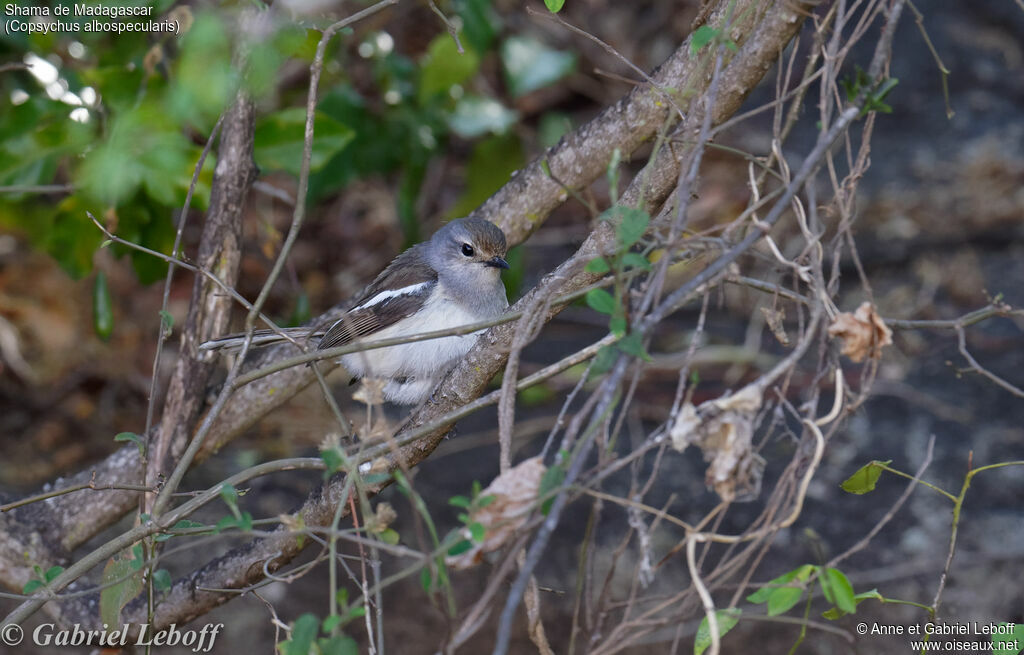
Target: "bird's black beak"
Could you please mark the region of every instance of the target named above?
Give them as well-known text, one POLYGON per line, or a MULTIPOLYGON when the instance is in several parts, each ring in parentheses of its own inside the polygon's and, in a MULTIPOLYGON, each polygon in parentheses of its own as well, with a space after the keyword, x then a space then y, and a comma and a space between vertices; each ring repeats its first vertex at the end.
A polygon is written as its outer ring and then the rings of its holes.
POLYGON ((498 256, 496 256, 491 259, 484 262, 486 266, 498 268, 503 269, 508 269, 511 267, 506 260, 498 256))

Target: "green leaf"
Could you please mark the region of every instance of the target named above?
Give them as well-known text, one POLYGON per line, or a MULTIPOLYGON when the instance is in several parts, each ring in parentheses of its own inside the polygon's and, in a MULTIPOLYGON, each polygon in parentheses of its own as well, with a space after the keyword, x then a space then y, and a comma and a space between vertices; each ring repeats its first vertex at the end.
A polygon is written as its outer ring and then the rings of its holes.
POLYGON ((420 104, 424 104, 436 95, 448 95, 453 86, 464 84, 476 74, 480 63, 479 56, 471 49, 466 49, 460 54, 454 41, 449 34, 445 33, 434 38, 429 47, 421 63, 418 96, 420 104))
POLYGON ((999 634, 995 633, 992 635, 991 642, 993 645, 993 653, 1000 655, 1016 655, 1020 653, 1024 650, 1024 624, 1020 623, 1010 624, 1003 622, 998 624, 1001 630, 1007 630, 1004 626, 1013 625, 1012 632, 999 634))
POLYGON ((618 350, 613 346, 603 346, 598 352, 590 369, 590 374, 594 376, 602 375, 611 369, 618 355, 618 350))
POLYGON ((544 0, 546 6, 550 12, 555 13, 559 12, 562 8, 564 6, 565 0, 544 0))
POLYGON ((94 330, 98 337, 104 341, 108 341, 113 332, 114 322, 112 303, 106 276, 103 271, 98 271, 94 279, 93 292, 93 322, 94 330))
POLYGON ((447 556, 458 556, 472 549, 474 544, 470 540, 462 539, 457 542, 447 550, 447 556))
POLYGON ((520 119, 517 111, 507 108, 496 99, 468 94, 457 101, 454 113, 448 119, 448 127, 456 134, 468 140, 489 133, 504 134, 520 119))
POLYGON ((28 595, 45 586, 45 583, 38 579, 29 580, 23 587, 22 593, 28 595))
POLYGON ((617 201, 618 197, 619 168, 621 160, 621 149, 616 147, 613 151, 606 169, 606 175, 613 203, 614 205, 617 201))
POLYGON ((349 636, 343 635, 339 635, 331 637, 325 638, 320 638, 316 644, 321 655, 359 655, 359 651, 357 642, 349 636))
POLYGON ((44 577, 45 582, 48 584, 51 582, 65 570, 64 567, 58 565, 50 568, 45 572, 44 577))
POLYGON ((142 545, 141 543, 137 543, 131 547, 131 553, 133 558, 130 562, 132 569, 136 571, 141 570, 145 563, 145 559, 142 545))
POLYGON ((854 613, 856 609, 855 595, 851 584, 845 575, 840 570, 833 568, 823 570, 818 579, 826 599, 841 610, 847 613, 854 613))
POLYGON ((366 608, 363 606, 356 606, 351 608, 347 611, 345 616, 343 617, 343 621, 347 623, 349 621, 356 618, 360 618, 366 615, 366 608))
MULTIPOLYGON (((488 506, 497 500, 497 495, 491 494, 485 496, 477 496, 475 503, 477 507, 482 509, 488 506)), ((476 492, 479 494, 479 491, 476 492)))
POLYGON ((241 513, 237 523, 240 530, 247 532, 252 531, 253 522, 253 518, 250 512, 245 511, 241 513))
POLYGON ((892 460, 888 460, 884 462, 874 461, 870 462, 859 469, 841 484, 841 488, 849 493, 860 495, 865 494, 875 489, 877 481, 883 471, 882 465, 889 465, 892 460))
MULTIPOLYGON (((875 589, 865 592, 854 595, 855 604, 859 605, 863 600, 872 599, 878 600, 881 602, 886 602, 883 596, 875 589)), ((822 613, 823 617, 830 620, 835 620, 847 614, 848 613, 836 607, 834 607, 822 613)))
POLYGON ((400 535, 396 530, 389 528, 384 530, 378 535, 381 541, 390 545, 397 545, 400 540, 400 535))
POLYGON ((321 626, 321 631, 324 633, 329 633, 340 624, 342 616, 336 614, 332 614, 324 619, 321 626))
POLYGON ((153 583, 155 588, 160 591, 169 591, 172 585, 172 580, 169 572, 165 569, 159 569, 153 573, 153 583))
POLYGON ((649 260, 640 253, 628 252, 623 255, 622 262, 624 268, 637 268, 649 271, 651 268, 651 264, 649 260))
POLYGON ((308 655, 318 633, 321 621, 311 613, 305 613, 293 623, 290 639, 279 645, 283 655, 308 655))
MULTIPOLYGON (((424 566, 424 567, 420 572, 420 582, 421 586, 425 592, 430 593, 432 592, 433 584, 433 578, 429 567, 424 566)), ((468 541, 462 540, 466 543, 470 543, 468 541)))
POLYGON ((450 505, 461 508, 467 508, 471 506, 471 500, 465 496, 458 495, 451 497, 448 501, 450 505))
POLYGON ((755 592, 747 596, 746 600, 754 604, 758 604, 766 602, 774 591, 783 586, 795 580, 801 582, 805 582, 810 576, 816 568, 814 565, 805 564, 770 581, 764 586, 755 592))
POLYGON ((549 467, 542 477, 538 492, 538 497, 544 499, 541 506, 541 513, 546 516, 549 512, 555 497, 554 492, 560 488, 565 479, 566 471, 561 465, 549 467))
POLYGON ((144 455, 146 446, 144 441, 141 436, 131 432, 122 432, 114 436, 114 442, 122 442, 129 441, 133 443, 137 446, 140 455, 144 455))
POLYGON ((177 60, 172 79, 176 82, 170 88, 166 104, 169 113, 180 120, 210 127, 215 119, 225 108, 229 100, 234 97, 240 75, 231 65, 231 39, 228 27, 215 12, 198 11, 193 25, 182 38, 181 55, 177 60))
POLYGON ((100 593, 100 615, 102 622, 107 624, 113 629, 120 625, 120 615, 121 609, 144 589, 144 574, 134 566, 135 559, 128 559, 128 554, 122 554, 110 559, 104 568, 101 580, 103 587, 100 593))
POLYGON ((616 344, 618 349, 627 354, 644 360, 650 362, 651 358, 644 347, 641 335, 637 332, 633 332, 621 339, 616 344))
MULTIPOLYGON (((186 519, 182 519, 177 522, 171 527, 170 531, 176 531, 200 528, 206 528, 204 524, 186 519)), ((155 541, 160 542, 165 541, 174 537, 174 534, 162 533, 164 534, 158 534, 154 537, 155 541)), ((210 534, 207 532, 203 534, 210 534)))
POLYGON ((586 295, 586 302, 591 308, 601 313, 610 314, 614 312, 616 305, 614 298, 608 291, 600 288, 596 288, 589 291, 586 295))
POLYGON ((222 517, 215 526, 215 532, 218 534, 230 528, 237 526, 238 520, 235 516, 229 516, 222 517))
POLYGON ((650 222, 650 215, 645 211, 640 209, 629 207, 619 207, 617 213, 621 216, 621 220, 616 229, 617 237, 621 246, 625 248, 629 248, 642 238, 650 222))
POLYGON ((479 522, 473 522, 468 525, 468 528, 471 534, 473 541, 478 544, 483 542, 486 535, 486 528, 479 522))
POLYGON ((516 36, 508 39, 501 44, 500 53, 508 89, 514 99, 554 83, 574 70, 576 61, 575 55, 550 48, 534 38, 516 36))
MULTIPOLYGON (((722 637, 737 624, 742 611, 738 609, 726 609, 724 610, 716 610, 715 615, 718 626, 718 636, 722 637)), ((694 648, 694 655, 701 655, 705 650, 711 646, 712 642, 710 627, 707 616, 705 616, 700 623, 695 639, 694 648)))
MULTIPOLYGON (((283 170, 297 176, 300 172, 304 143, 306 112, 304 108, 294 107, 281 110, 269 115, 257 126, 254 139, 254 157, 261 168, 269 170, 283 170)), ((327 162, 347 146, 355 136, 353 130, 322 112, 318 111, 314 115, 314 135, 311 152, 310 170, 314 172, 323 168, 327 162)))
POLYGON ((501 20, 492 7, 491 0, 454 0, 454 6, 463 23, 463 32, 467 41, 479 53, 487 52, 493 41, 502 27, 501 20))
POLYGON ((589 261, 585 267, 585 271, 589 273, 600 274, 604 274, 610 271, 610 265, 604 258, 599 256, 589 261))
POLYGON ((166 310, 160 310, 159 314, 161 318, 161 328, 165 336, 170 336, 174 323, 174 317, 166 310))
POLYGON ((309 297, 305 290, 300 290, 296 297, 295 304, 291 315, 288 320, 288 325, 293 327, 302 325, 309 321, 311 317, 311 310, 309 297))
POLYGON ((695 54, 719 35, 721 31, 708 25, 702 25, 692 35, 690 43, 690 50, 691 56, 695 54))
POLYGON ((776 616, 784 613, 800 602, 804 592, 803 588, 785 587, 773 590, 768 599, 767 604, 767 614, 770 616, 776 616))
POLYGON ((343 462, 342 455, 335 448, 328 448, 320 452, 321 458, 325 465, 325 469, 323 475, 324 479, 330 478, 331 476, 342 468, 343 462))
MULTIPOLYGON (((119 207, 119 217, 124 221, 120 206, 131 200, 142 186, 148 196, 163 206, 177 204, 179 197, 176 191, 179 181, 187 187, 186 180, 190 181, 195 162, 190 160, 191 146, 184 136, 181 125, 172 121, 161 108, 152 103, 146 103, 112 118, 108 138, 88 151, 74 175, 76 186, 87 200, 96 201, 107 207, 119 207)), ((119 225, 119 236, 130 239, 135 235, 125 234, 124 225, 119 225)))
POLYGON ((239 494, 236 488, 232 485, 227 483, 223 483, 220 488, 220 496, 227 505, 234 510, 237 510, 237 505, 239 498, 239 494))
POLYGON ((614 316, 610 319, 609 326, 610 331, 616 336, 620 338, 625 335, 627 327, 627 322, 624 316, 614 316))

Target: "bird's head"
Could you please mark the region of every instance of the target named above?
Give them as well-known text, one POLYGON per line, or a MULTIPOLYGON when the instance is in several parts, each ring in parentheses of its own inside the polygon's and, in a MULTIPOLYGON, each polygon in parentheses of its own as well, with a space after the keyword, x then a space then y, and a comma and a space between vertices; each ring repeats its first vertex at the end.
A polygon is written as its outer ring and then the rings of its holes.
POLYGON ((463 277, 492 280, 499 276, 502 269, 508 269, 509 265, 505 259, 507 248, 505 237, 501 229, 487 220, 476 218, 462 218, 451 221, 438 231, 431 239, 431 248, 435 266, 439 271, 448 272, 463 277))

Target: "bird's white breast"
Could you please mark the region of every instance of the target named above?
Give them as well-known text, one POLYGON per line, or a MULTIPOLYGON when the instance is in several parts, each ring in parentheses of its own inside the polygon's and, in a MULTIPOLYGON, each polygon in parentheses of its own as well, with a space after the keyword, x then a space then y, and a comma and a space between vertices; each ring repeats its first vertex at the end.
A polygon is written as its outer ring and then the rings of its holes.
MULTIPOLYGON (((478 335, 474 333, 469 335, 443 337, 354 353, 342 357, 341 362, 350 373, 359 377, 392 378, 403 377, 434 380, 445 374, 453 365, 471 349, 478 335)), ((437 287, 419 312, 365 338, 361 342, 374 341, 452 328, 477 322, 493 317, 476 315, 467 310, 464 305, 447 296, 437 287)))

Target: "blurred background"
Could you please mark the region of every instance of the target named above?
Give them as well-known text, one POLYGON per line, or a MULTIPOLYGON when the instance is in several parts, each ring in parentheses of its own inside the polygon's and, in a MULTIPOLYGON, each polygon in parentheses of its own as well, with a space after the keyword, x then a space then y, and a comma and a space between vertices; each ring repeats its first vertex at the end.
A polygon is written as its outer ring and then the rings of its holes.
MULTIPOLYGON (((69 33, 0 35, 0 501, 28 494, 115 451, 114 434, 144 429, 167 264, 121 246, 101 247, 103 236, 84 214, 89 210, 121 237, 169 253, 181 220, 184 252, 195 253, 216 156, 206 159, 188 216, 179 215, 197 159, 239 73, 232 63, 234 45, 249 41, 250 70, 240 82, 259 102, 255 157, 261 172, 246 209, 240 293, 254 299, 274 262, 294 209, 309 68, 321 28, 363 6, 359 3, 180 3, 154 2, 154 20, 177 19, 186 33, 69 33), (252 5, 258 18, 239 24, 238 13, 252 5)), ((400 250, 428 236, 447 219, 469 213, 528 161, 629 91, 637 75, 599 45, 545 17, 540 2, 452 0, 437 6, 459 30, 462 53, 428 3, 403 2, 343 31, 328 49, 317 113, 307 222, 266 309, 282 325, 299 325, 361 288, 400 250)), ((970 3, 919 2, 920 21, 906 13, 895 39, 891 76, 899 80, 875 126, 870 168, 859 189, 855 232, 862 266, 883 317, 951 320, 998 297, 1018 308, 1024 300, 1024 9, 1006 0, 978 0, 970 3), (949 70, 947 102, 935 54, 949 70)), ((883 359, 874 392, 828 449, 800 520, 776 540, 754 577, 764 581, 805 562, 819 563, 854 544, 891 506, 905 482, 886 475, 873 496, 845 495, 837 484, 873 458, 913 472, 933 434, 937 453, 925 479, 956 493, 968 467, 1024 458, 1024 401, 966 368, 953 330, 899 331, 883 359)), ((942 606, 949 619, 1024 622, 1024 473, 1008 467, 976 477, 965 506, 958 551, 942 606)), ((947 553, 951 515, 947 500, 920 488, 892 523, 844 567, 858 591, 875 587, 887 596, 931 603, 947 553)), ((765 371, 784 352, 758 317, 759 295, 732 287, 715 297, 700 355, 697 401, 714 398, 765 371)), ((700 8, 698 2, 569 0, 560 17, 603 40, 643 70, 651 71, 682 42, 700 8)), ((317 390, 308 390, 187 477, 186 488, 201 488, 259 460, 312 454, 334 424, 317 390)), ((415 482, 444 531, 459 524, 447 499, 497 475, 496 420, 492 410, 461 421, 454 436, 416 471, 415 482)), ((509 257, 508 294, 514 300, 576 249, 596 217, 582 203, 569 201, 509 257)), ((566 517, 538 572, 553 644, 568 644, 578 544, 590 510, 582 501, 566 517)), ((667 417, 677 377, 671 356, 689 340, 699 307, 673 315, 656 337, 637 403, 635 438, 667 417)), ((732 220, 749 202, 745 160, 721 149, 708 149, 690 223, 703 228, 732 220)), ((392 653, 432 653, 449 627, 413 579, 387 590, 392 653)), ((969 328, 966 342, 981 364, 1014 385, 1024 386, 1024 321, 997 318, 969 328)), ((565 310, 523 354, 525 375, 603 336, 607 322, 582 305, 565 310)), ((521 395, 516 437, 517 459, 537 453, 579 371, 571 370, 521 395)), ((692 452, 666 455, 674 486, 653 493, 683 520, 700 517, 719 501, 704 485, 704 463, 692 452)), ((216 649, 271 648, 275 631, 263 603, 246 596, 199 620, 225 623, 229 638, 216 649)), ((253 515, 274 516, 294 508, 320 483, 319 475, 293 473, 257 480, 250 495, 253 515)), ((327 606, 322 576, 265 588, 285 622, 327 606)), ((763 652, 786 652, 798 626, 744 621, 722 644, 731 653, 755 635, 763 652)), ((771 112, 737 124, 719 143, 762 156, 770 150, 771 112)), ((813 146, 816 89, 808 94, 807 115, 783 149, 793 165, 813 146)), ((921 610, 865 602, 855 619, 907 624, 925 621, 921 610)), ((793 453, 792 439, 760 443, 769 485, 793 453)), ((167 309, 179 327, 187 311, 193 277, 176 272, 167 309)), ((843 637, 816 631, 799 652, 855 652, 843 637)), ((854 261, 842 261, 843 279, 851 282, 840 308, 851 312, 864 298, 854 261)), ((680 556, 666 564, 655 583, 669 590, 689 583, 680 556)), ((626 513, 612 507, 597 546, 611 553, 626 513)), ((671 652, 675 625, 625 652, 671 652)), ((484 577, 470 573, 454 578, 460 597, 468 603, 481 593, 484 577)), ((735 506, 722 529, 745 526, 760 508, 757 499, 735 506)), ((390 489, 401 536, 416 531, 407 500, 390 489)), ((865 638, 859 652, 906 652, 904 641, 865 638)), ((747 101, 750 109, 774 98, 774 70, 747 101)), ((608 184, 599 180, 584 195, 599 208, 609 206, 608 184)), ((176 331, 158 369, 165 378, 175 362, 176 331)), ((191 570, 187 551, 168 566, 176 575, 191 570)), ((464 652, 489 651, 487 629, 464 652)), ((626 167, 637 171, 649 152, 640 151, 626 167)), ((523 636, 512 652, 535 652, 523 636)), ((228 549, 235 542, 220 538, 209 547, 228 549)), ((337 397, 351 406, 342 382, 337 397)))

